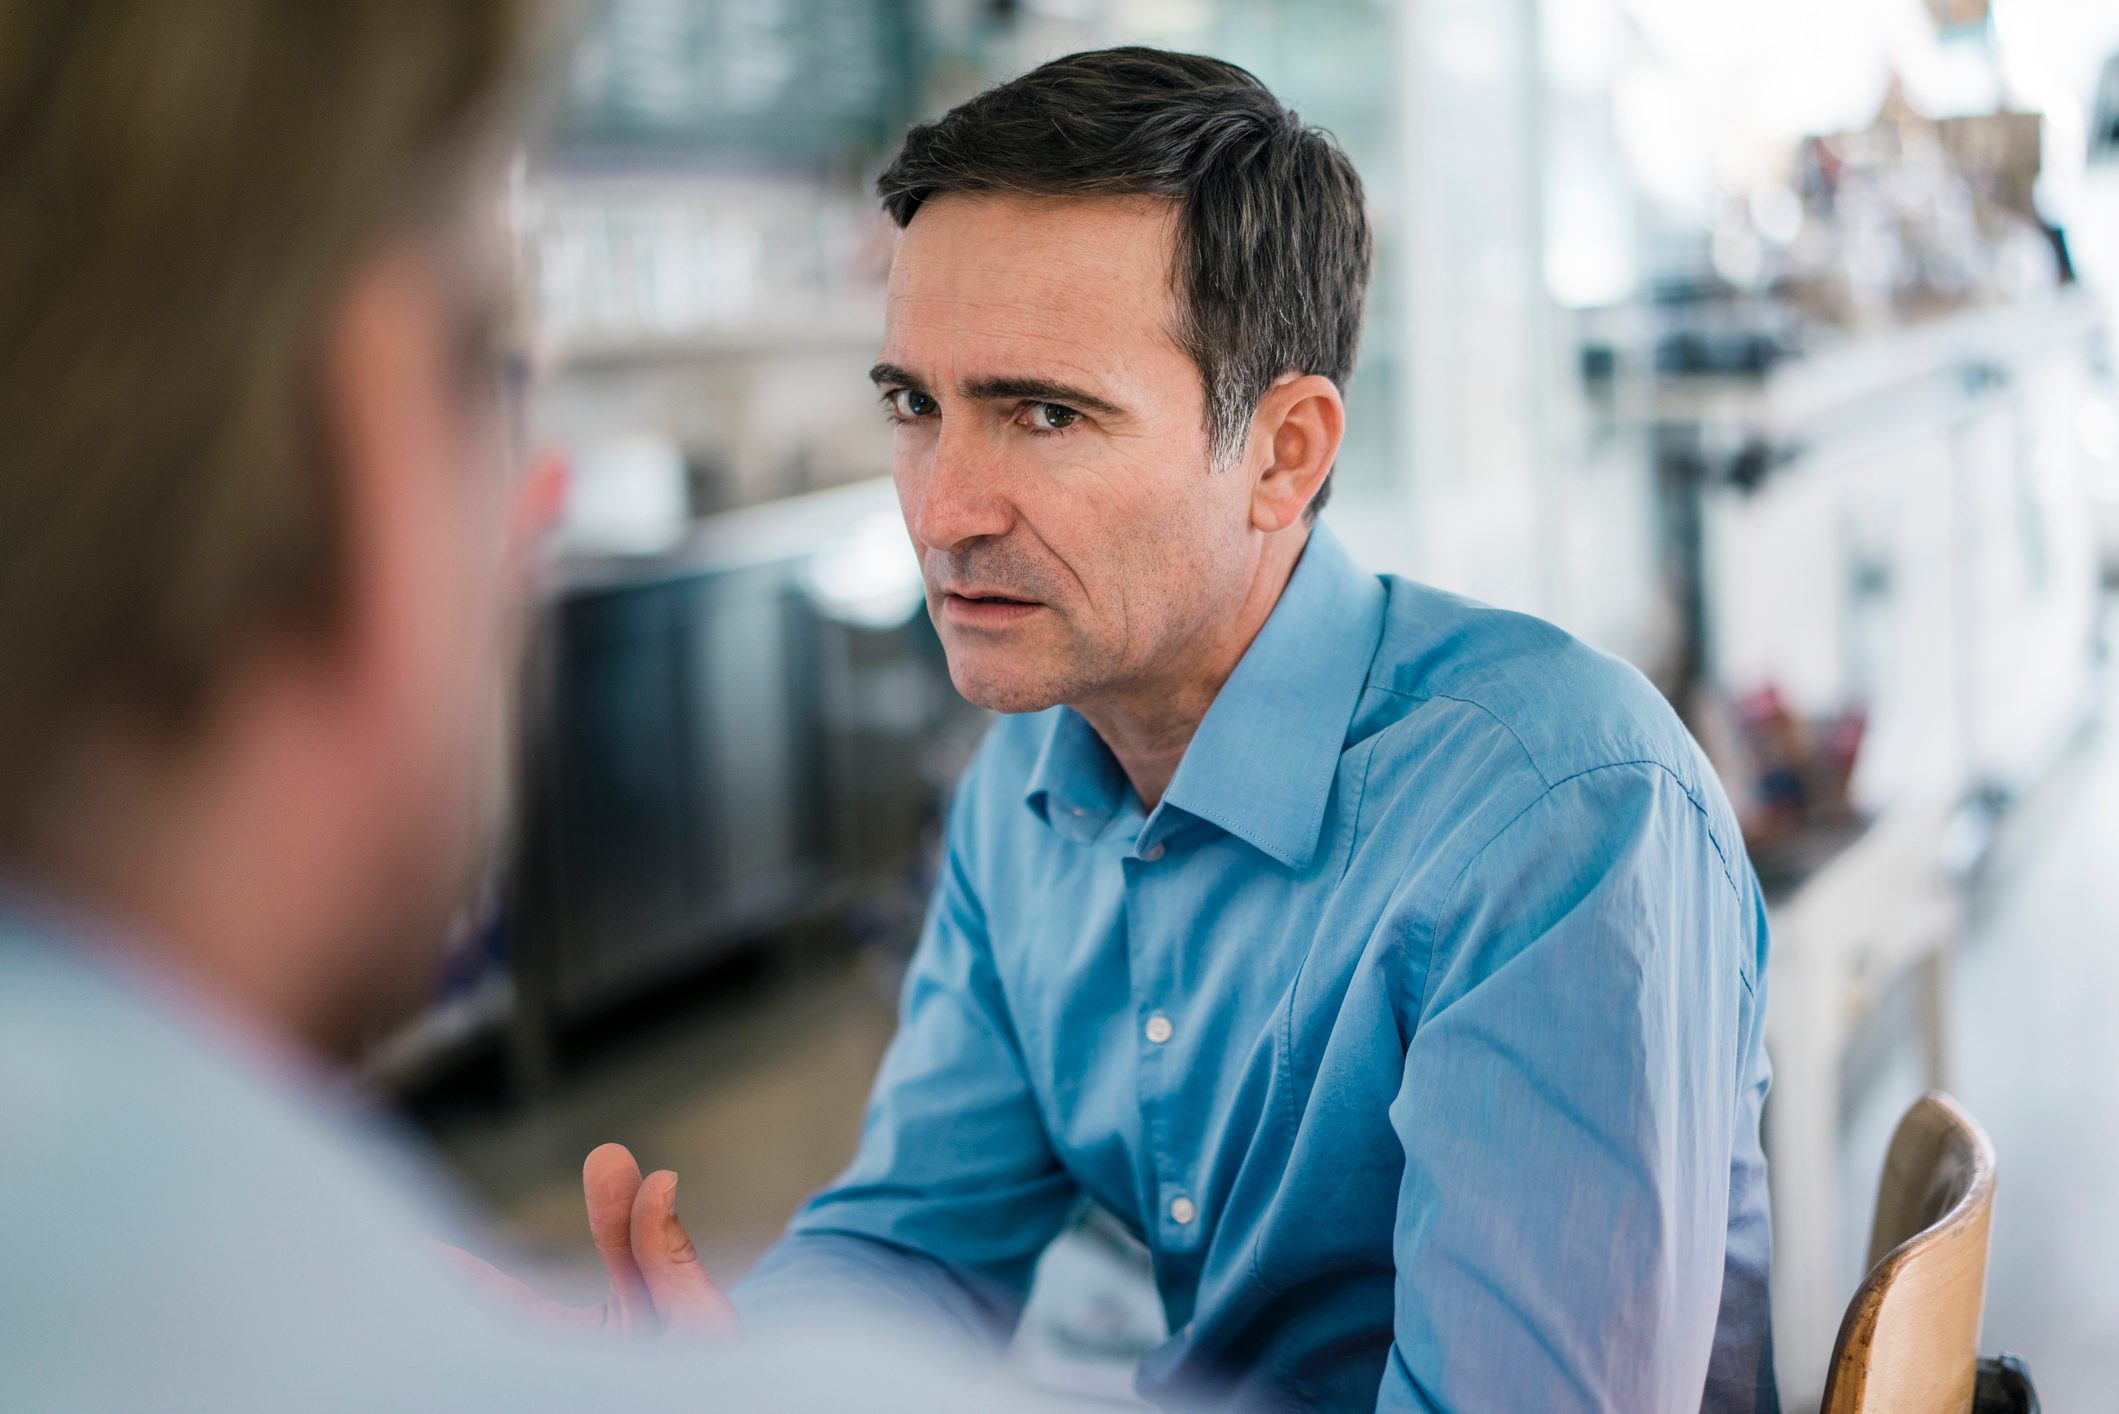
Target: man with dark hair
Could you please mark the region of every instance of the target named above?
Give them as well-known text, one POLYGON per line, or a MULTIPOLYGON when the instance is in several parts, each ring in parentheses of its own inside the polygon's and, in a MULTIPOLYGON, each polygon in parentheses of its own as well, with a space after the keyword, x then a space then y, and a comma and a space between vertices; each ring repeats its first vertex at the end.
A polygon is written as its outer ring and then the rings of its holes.
POLYGON ((1241 69, 1209 59, 1125 48, 1055 61, 912 131, 879 187, 902 231, 875 380, 896 433, 895 478, 956 686, 1001 713, 954 801, 939 884, 853 1166, 807 1205, 737 1297, 751 1322, 849 1292, 994 1332, 1010 1328, 1040 1253, 1085 1198, 1105 1206, 1147 1243, 1171 1334, 1141 1371, 1145 1394, 1243 1399, 1264 1408, 1661 1411, 1772 1408, 1766 1297, 1768 1214, 1759 1134, 1766 923, 1733 817, 1707 763, 1644 679, 1541 622, 1358 570, 1316 512, 1339 447, 1371 252, 1359 181, 1344 156, 1241 69))

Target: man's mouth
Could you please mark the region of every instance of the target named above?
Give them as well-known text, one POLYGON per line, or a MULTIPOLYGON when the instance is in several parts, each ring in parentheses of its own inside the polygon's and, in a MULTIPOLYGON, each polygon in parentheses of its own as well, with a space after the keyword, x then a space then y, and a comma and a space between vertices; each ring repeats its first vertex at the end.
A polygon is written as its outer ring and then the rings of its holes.
POLYGON ((961 592, 952 590, 945 593, 942 607, 944 615, 954 622, 973 627, 1001 627, 1026 617, 1045 607, 1040 601, 1005 594, 978 592, 961 592))

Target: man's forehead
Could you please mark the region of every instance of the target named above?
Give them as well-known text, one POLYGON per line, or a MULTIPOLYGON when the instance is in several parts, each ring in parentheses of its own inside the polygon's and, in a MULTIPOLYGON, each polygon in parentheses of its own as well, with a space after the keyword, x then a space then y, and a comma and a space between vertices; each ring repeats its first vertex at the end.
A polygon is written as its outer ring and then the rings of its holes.
POLYGON ((888 314, 891 345, 902 354, 919 345, 994 344, 993 353, 1027 345, 1105 353, 1091 362, 1107 363, 1112 352, 1168 342, 1172 304, 1169 275, 1174 226, 1168 204, 1151 198, 1038 198, 950 195, 924 205, 901 238, 891 275, 888 314))
POLYGON ((968 249, 982 251, 994 258, 1107 264, 1118 260, 1159 278, 1166 274, 1175 243, 1178 211, 1173 200, 1150 196, 1120 195, 1054 196, 979 192, 939 194, 925 201, 901 236, 901 249, 912 248, 925 256, 935 249, 952 252, 968 249))

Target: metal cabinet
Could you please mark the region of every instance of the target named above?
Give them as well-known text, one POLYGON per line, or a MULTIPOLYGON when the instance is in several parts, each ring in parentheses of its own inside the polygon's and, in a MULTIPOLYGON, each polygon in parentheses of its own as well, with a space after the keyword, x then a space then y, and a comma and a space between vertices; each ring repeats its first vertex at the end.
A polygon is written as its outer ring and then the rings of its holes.
POLYGON ((784 565, 769 564, 605 586, 565 596, 552 607, 536 656, 540 685, 527 742, 525 824, 511 911, 520 1027, 537 1047, 549 1026, 639 990, 828 904, 831 874, 821 775, 821 721, 812 692, 814 625, 784 565))

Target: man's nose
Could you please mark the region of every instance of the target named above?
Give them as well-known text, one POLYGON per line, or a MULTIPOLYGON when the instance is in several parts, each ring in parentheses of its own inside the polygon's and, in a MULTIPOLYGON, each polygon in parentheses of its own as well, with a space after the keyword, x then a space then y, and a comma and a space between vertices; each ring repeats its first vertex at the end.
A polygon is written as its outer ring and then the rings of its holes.
POLYGON ((1000 487, 1000 465, 994 449, 975 436, 957 433, 945 426, 935 444, 935 450, 913 515, 912 530, 921 543, 931 548, 950 549, 978 539, 1005 534, 1012 524, 1012 510, 1000 487))

